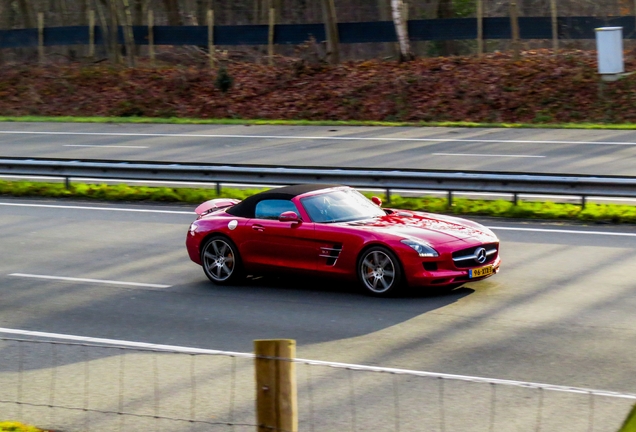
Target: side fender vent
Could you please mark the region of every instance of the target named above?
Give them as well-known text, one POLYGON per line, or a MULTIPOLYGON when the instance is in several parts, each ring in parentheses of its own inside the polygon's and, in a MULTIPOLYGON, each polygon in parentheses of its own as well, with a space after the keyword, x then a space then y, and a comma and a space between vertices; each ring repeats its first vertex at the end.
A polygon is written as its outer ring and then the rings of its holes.
POLYGON ((334 266, 342 250, 342 244, 335 244, 332 246, 321 246, 320 248, 319 257, 326 258, 326 266, 334 266))

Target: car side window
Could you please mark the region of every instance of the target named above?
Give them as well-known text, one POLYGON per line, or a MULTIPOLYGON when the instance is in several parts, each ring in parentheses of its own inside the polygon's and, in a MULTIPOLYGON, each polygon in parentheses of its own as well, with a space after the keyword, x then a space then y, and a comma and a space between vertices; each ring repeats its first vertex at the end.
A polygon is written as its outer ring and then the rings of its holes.
POLYGON ((255 218, 264 219, 278 219, 281 213, 289 211, 293 211, 297 214, 299 214, 295 205, 292 201, 288 200, 274 199, 260 201, 255 208, 255 218))

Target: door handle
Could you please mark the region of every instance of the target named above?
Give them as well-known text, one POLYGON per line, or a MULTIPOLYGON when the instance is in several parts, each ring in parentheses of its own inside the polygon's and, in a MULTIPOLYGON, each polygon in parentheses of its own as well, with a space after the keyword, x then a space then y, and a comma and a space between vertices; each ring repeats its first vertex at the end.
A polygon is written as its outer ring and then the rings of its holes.
POLYGON ((262 232, 264 231, 264 227, 261 225, 255 224, 254 226, 253 224, 251 228, 256 231, 262 232))

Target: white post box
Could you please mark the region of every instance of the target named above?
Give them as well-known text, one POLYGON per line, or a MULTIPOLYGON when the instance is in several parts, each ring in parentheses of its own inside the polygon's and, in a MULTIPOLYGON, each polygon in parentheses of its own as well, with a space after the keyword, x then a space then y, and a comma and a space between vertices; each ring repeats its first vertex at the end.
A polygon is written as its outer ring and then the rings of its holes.
POLYGON ((615 75, 624 73, 623 42, 622 27, 603 27, 595 29, 596 33, 598 68, 599 75, 615 75))

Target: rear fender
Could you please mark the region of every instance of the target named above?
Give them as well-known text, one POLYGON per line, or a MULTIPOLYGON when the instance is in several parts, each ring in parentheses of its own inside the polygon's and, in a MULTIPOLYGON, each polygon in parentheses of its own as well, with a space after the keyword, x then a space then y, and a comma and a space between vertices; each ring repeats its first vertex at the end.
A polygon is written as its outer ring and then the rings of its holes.
POLYGON ((231 207, 235 205, 242 200, 224 198, 215 199, 209 200, 199 205, 195 210, 196 214, 199 216, 203 216, 211 212, 222 209, 231 207))

